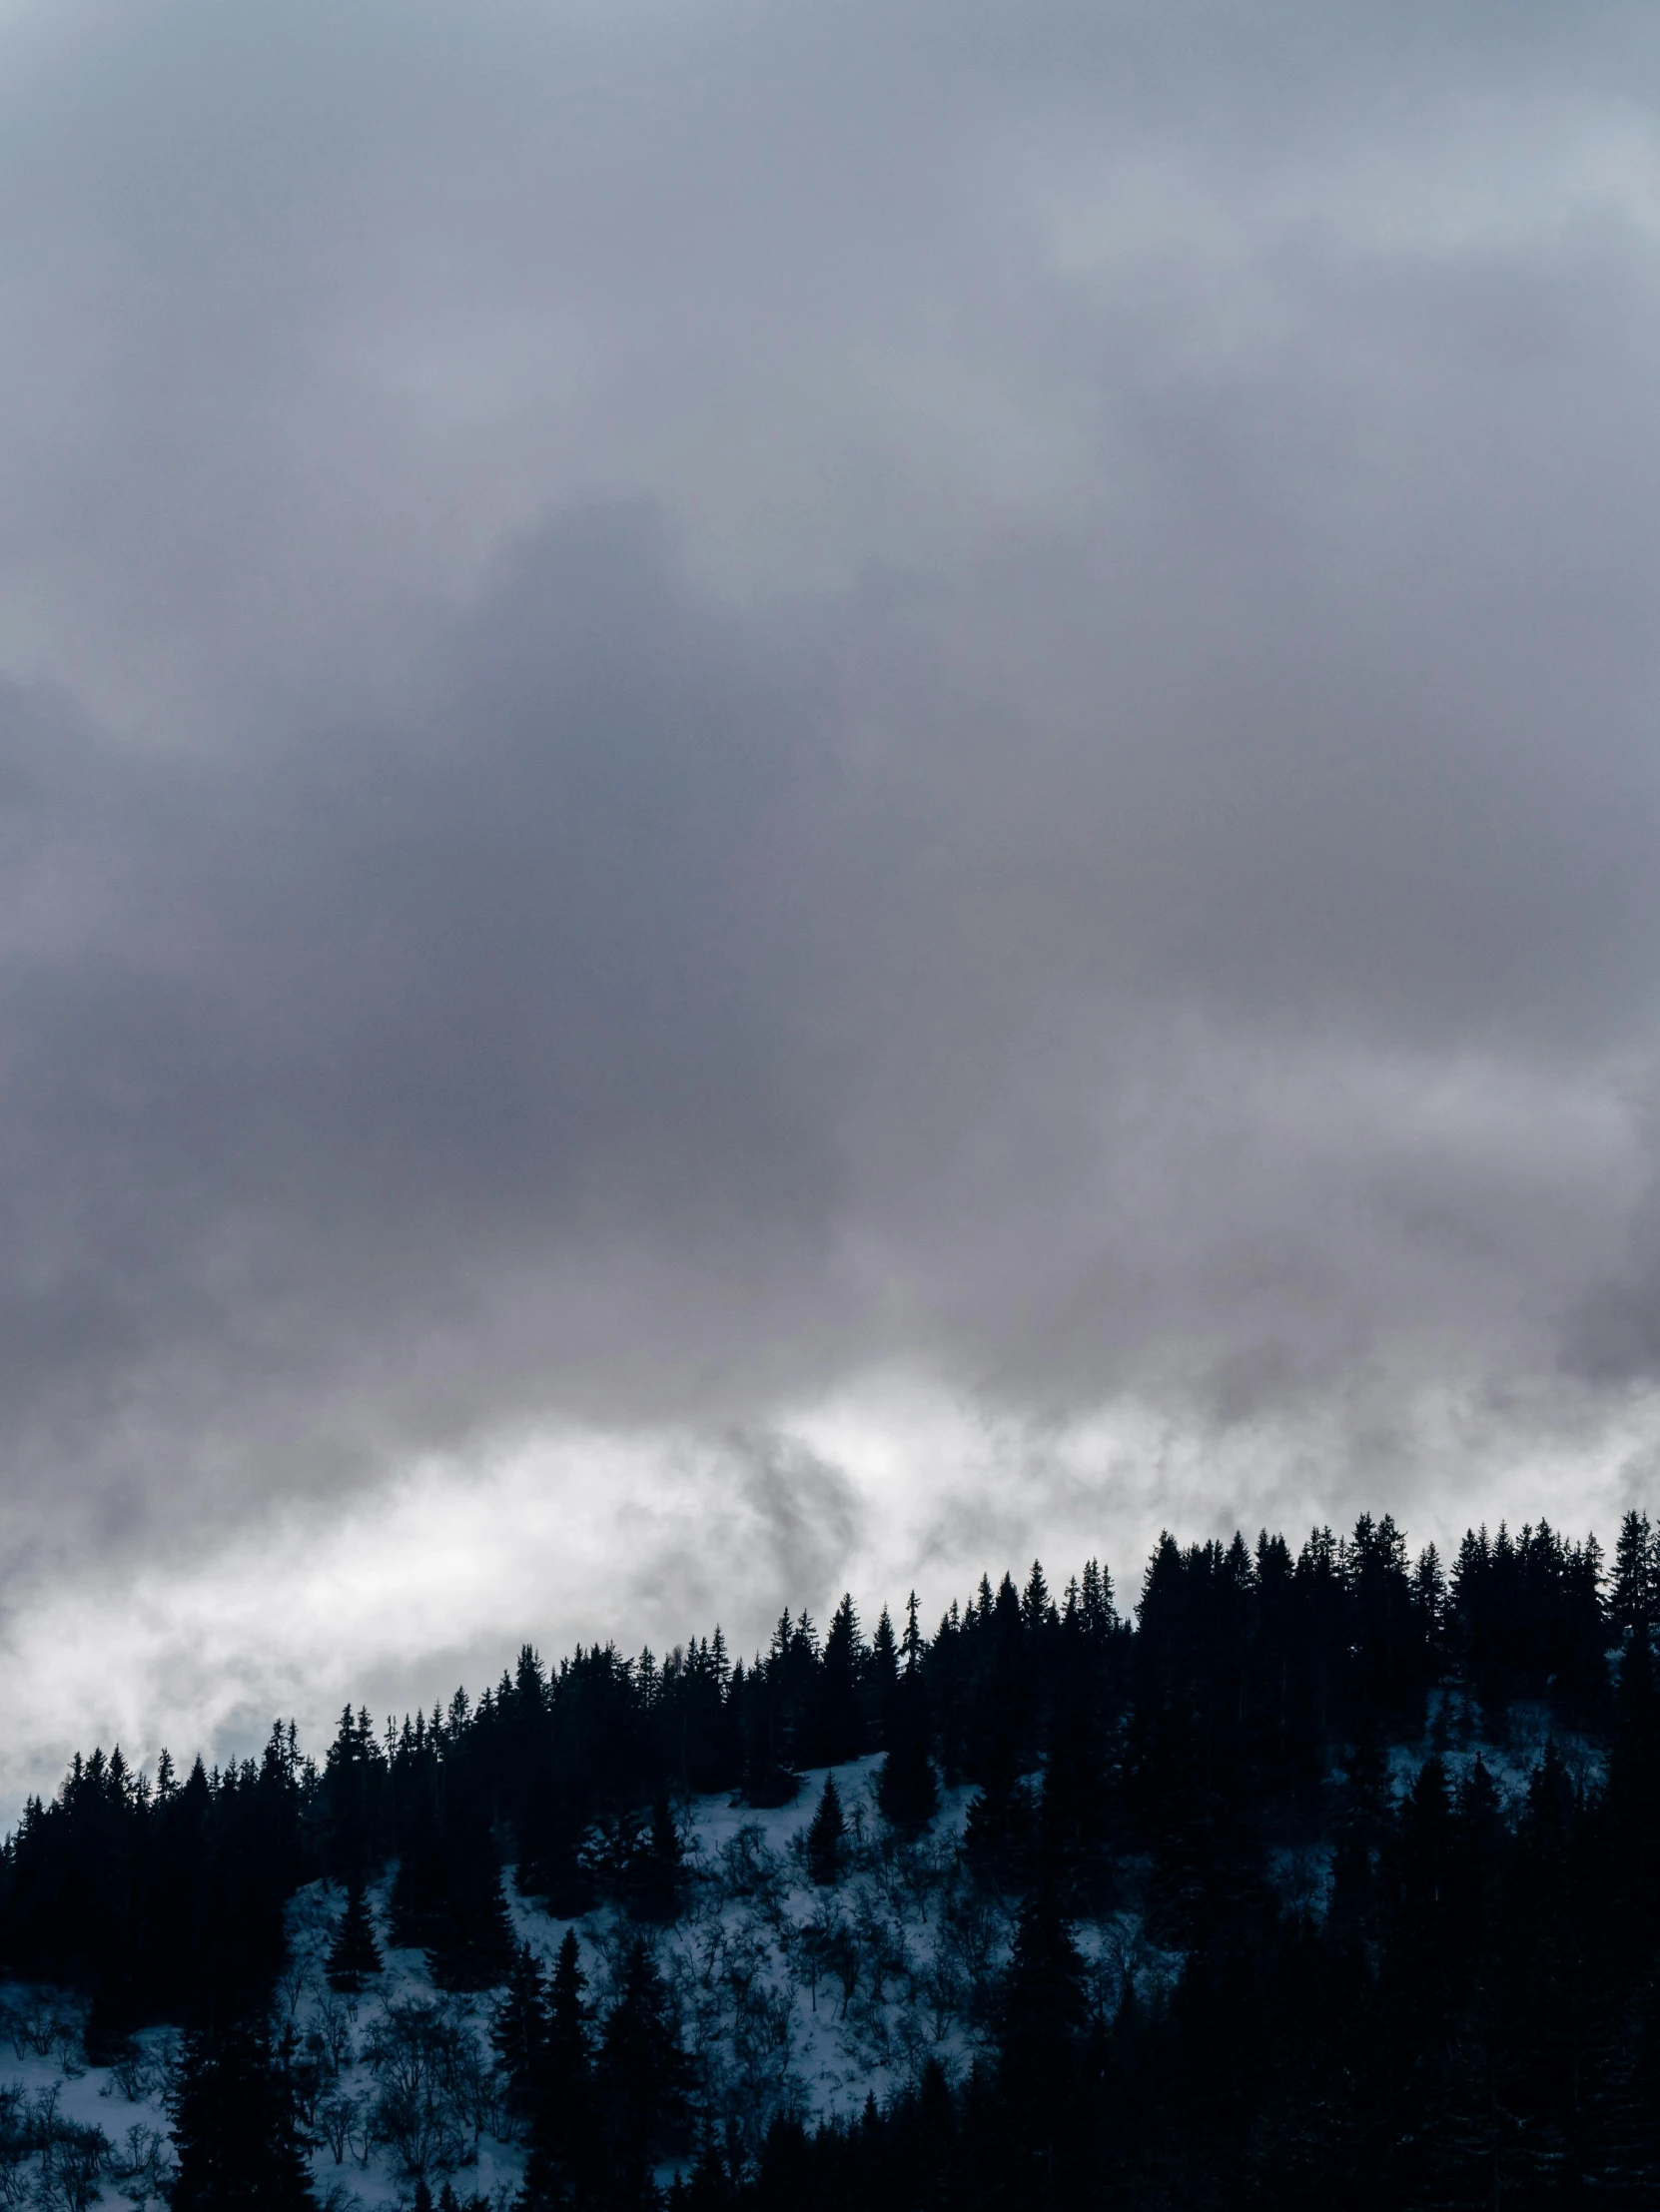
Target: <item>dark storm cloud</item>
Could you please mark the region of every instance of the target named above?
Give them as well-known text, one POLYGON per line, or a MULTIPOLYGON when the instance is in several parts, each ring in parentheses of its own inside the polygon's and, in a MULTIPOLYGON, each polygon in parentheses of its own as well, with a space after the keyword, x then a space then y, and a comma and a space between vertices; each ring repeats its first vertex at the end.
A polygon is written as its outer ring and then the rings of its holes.
MULTIPOLYGON (((1660 494, 1660 74, 1648 15, 1490 10, 1204 10, 965 6, 856 10, 24 10, 0 107, 0 276, 16 341, 2 367, 0 707, 0 1386, 20 1539, 52 1551, 91 1514, 109 1537, 286 1489, 328 1496, 418 1451, 553 1417, 751 1436, 876 1367, 909 1371, 1017 1420, 1064 1421, 1128 1393, 1202 1429, 1316 1407, 1387 1482, 1411 1459, 1414 1391, 1462 1390, 1502 1428, 1508 1379, 1541 1376, 1574 1418, 1651 1366, 1639 1243, 1660 926, 1656 631, 1660 494)), ((788 1439, 727 1455, 777 1572, 831 1577, 859 1522, 839 1473, 788 1439)))

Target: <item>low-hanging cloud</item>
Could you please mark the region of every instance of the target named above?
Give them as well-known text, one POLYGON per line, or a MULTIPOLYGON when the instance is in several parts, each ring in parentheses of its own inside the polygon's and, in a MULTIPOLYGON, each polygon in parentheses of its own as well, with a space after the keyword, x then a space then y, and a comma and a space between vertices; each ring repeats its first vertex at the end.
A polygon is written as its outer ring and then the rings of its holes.
MULTIPOLYGON (((662 1481, 736 1501, 682 1548, 688 1602, 749 1563, 816 1606, 851 1558, 881 1567, 867 1497, 813 1437, 864 1391, 929 1390, 1004 1437, 996 1499, 963 1476, 962 1523, 1023 1541, 1090 1487, 1149 1509, 1127 1461, 1076 1444, 1116 1406, 1218 1510, 1473 1497, 1527 1436, 1616 1494, 1650 1387, 1657 832, 1660 163, 1652 27, 1639 9, 1595 9, 1570 54, 1545 13, 1270 10, 1249 52, 1226 10, 983 6, 870 10, 289 10, 265 20, 166 1, 13 14, 0 116, 0 275, 17 341, 0 369, 0 1379, 13 1605, 26 1611, 77 1556, 208 1561, 274 1510, 322 1513, 422 1461, 563 1424, 664 1441, 662 1481)), ((935 1477, 890 1567, 950 1554, 951 1485, 935 1477)))

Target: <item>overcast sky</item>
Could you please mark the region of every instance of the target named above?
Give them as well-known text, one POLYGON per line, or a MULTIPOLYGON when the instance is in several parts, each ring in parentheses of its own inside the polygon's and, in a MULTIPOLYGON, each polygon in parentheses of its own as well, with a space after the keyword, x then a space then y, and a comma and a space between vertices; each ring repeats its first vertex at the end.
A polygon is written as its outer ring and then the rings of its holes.
POLYGON ((1393 1509, 1419 1541, 1501 1513, 1602 1530, 1660 1487, 1660 17, 1651 6, 1115 0, 115 0, 0 9, 0 1797, 50 1781, 75 1743, 240 1745, 281 1709, 317 1729, 348 1692, 386 1711, 495 1673, 521 1640, 759 1638, 781 1604, 948 1595, 1040 1550, 1055 1577, 1104 1552, 1127 1598, 1162 1523, 1190 1537, 1393 1509))

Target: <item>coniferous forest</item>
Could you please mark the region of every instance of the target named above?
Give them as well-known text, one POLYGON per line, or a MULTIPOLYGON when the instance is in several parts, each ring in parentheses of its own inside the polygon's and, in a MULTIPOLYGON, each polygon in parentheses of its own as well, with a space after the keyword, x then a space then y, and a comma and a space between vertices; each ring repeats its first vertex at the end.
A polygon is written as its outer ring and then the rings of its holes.
POLYGON ((866 1626, 845 1598, 824 1628, 786 1610, 764 1654, 732 1655, 718 1630, 662 1657, 580 1646, 549 1670, 529 1647, 493 1687, 392 1725, 348 1709, 319 1761, 279 1726, 258 1761, 136 1773, 118 1750, 76 1757, 52 1802, 30 1801, 0 1862, 0 1947, 14 2036, 126 2081, 163 2046, 170 2145, 134 2129, 130 2157, 0 2086, 0 2195, 90 2204, 101 2188, 191 2207, 344 2204, 375 2153, 413 2207, 952 2207, 1045 2201, 1119 2207, 1636 2207, 1660 2204, 1660 1539, 1634 1512, 1609 1558, 1544 1526, 1468 1534, 1450 1563, 1367 1516, 1347 1536, 1158 1545, 1124 1609, 1099 1562, 1059 1589, 1039 1567, 981 1588, 925 1633, 914 1601, 866 1626), (513 2147, 513 2187, 473 2188, 485 2136, 513 2147), (866 2063, 803 2074, 805 2032, 866 2063), (420 1991, 393 1989, 397 1958, 421 1961, 420 1991), (355 2063, 376 2089, 356 2102, 344 2085, 355 2063))

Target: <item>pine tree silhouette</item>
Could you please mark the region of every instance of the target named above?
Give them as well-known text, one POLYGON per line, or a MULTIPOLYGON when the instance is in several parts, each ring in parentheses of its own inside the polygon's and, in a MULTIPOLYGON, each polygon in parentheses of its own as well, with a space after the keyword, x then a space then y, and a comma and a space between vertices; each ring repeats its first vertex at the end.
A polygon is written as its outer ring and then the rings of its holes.
POLYGON ((887 1731, 889 1748, 877 1780, 878 1805, 885 1818, 896 1827, 909 1830, 927 1826, 938 1810, 938 1788, 932 1762, 927 1697, 921 1670, 903 1675, 894 1688, 887 1731))
POLYGON ((1614 1580, 1609 1609, 1614 1627, 1625 1635, 1652 1627, 1657 1613, 1655 1540, 1647 1516, 1633 1509, 1625 1514, 1614 1554, 1614 1580))
POLYGON ((846 1826, 832 1770, 827 1776, 819 1804, 806 1834, 806 1853, 809 1872, 816 1883, 827 1885, 836 1882, 846 1826))
POLYGON ((177 2170, 171 2201, 179 2212, 307 2212, 317 2206, 301 2144, 292 2085, 265 2030, 243 2021, 187 2033, 170 2099, 177 2170))
POLYGON ((1013 1757, 1006 1738, 1000 1732, 987 1750, 982 1788, 970 1805, 965 1827, 964 1851, 971 1865, 984 1877, 997 1883, 1017 1878, 1023 1868, 1030 1842, 1031 1810, 1029 1801, 1016 1776, 1013 1757))
POLYGON ((659 1777, 655 1790, 649 1831, 640 1847, 635 1850, 627 1868, 627 1902, 635 1917, 653 1921, 673 1920, 679 1909, 683 1888, 683 1849, 671 1808, 666 1781, 659 1777))
POLYGON ((608 2122, 608 2202, 622 2206, 651 2203, 650 2163, 686 2143, 688 2070, 668 1992, 647 1941, 639 1941, 627 1956, 620 1996, 605 2025, 598 2071, 608 2122))
POLYGON ((359 1993, 367 1980, 383 1972, 383 1961, 363 1881, 354 1880, 349 1889, 347 1905, 336 1930, 327 1961, 326 1974, 331 1986, 344 1993, 359 1993))
POLYGON ((1052 1883, 1041 1881, 1023 1907, 1002 1999, 999 2041, 998 2089, 1013 2137, 1036 2159, 1047 2186, 1061 2187, 1084 2119, 1078 2079, 1078 2055, 1085 2014, 1082 1962, 1052 1883))
POLYGON ((865 1747, 865 1727, 859 1692, 861 1672, 866 1657, 857 1614, 850 1595, 844 1595, 834 1614, 818 1668, 805 1761, 809 1766, 822 1760, 833 1765, 859 1758, 865 1747))
POLYGON ((446 1896, 428 1940, 428 1959, 433 1978, 440 1987, 455 1990, 482 1990, 502 1980, 510 1968, 516 1947, 492 1839, 485 1821, 475 1812, 470 1819, 459 1819, 448 1839, 446 1896))
POLYGON ((506 1988, 491 2024, 491 2040, 507 2085, 507 2106, 517 2117, 528 2118, 532 2114, 545 2059, 548 2028, 546 1996, 541 1968, 528 1943, 518 1945, 506 1988))
POLYGON ((577 1937, 573 1929, 566 1929, 547 1988, 544 2033, 531 2107, 531 2144, 516 2212, 549 2212, 590 2201, 596 2178, 599 2148, 595 2119, 593 2075, 577 1937))
POLYGON ((705 2131, 688 2185, 684 2188, 681 2200, 688 2212, 725 2212, 734 2200, 727 2164, 712 2133, 705 2131))

